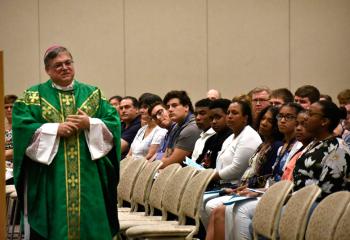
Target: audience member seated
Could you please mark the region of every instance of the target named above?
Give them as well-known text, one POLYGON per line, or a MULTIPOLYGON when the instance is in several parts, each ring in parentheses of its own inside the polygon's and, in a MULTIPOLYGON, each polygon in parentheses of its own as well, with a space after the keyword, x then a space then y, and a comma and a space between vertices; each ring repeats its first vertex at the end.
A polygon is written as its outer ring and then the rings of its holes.
POLYGON ((202 152, 197 159, 197 163, 202 165, 205 168, 209 168, 216 169, 216 161, 218 153, 221 150, 223 142, 233 133, 231 129, 227 126, 226 121, 227 111, 231 101, 227 99, 217 99, 212 102, 210 106, 210 112, 211 126, 216 133, 212 136, 206 141, 202 152))
POLYGON ((309 85, 305 85, 300 87, 295 91, 294 97, 294 101, 299 104, 305 109, 308 109, 313 102, 319 101, 320 96, 320 92, 319 91, 316 87, 309 85))
POLYGON ((250 91, 248 94, 251 98, 252 108, 253 121, 253 125, 254 129, 257 129, 257 118, 259 114, 262 110, 263 109, 269 106, 270 104, 269 99, 270 101, 270 96, 271 92, 269 88, 265 87, 257 87, 250 91))
POLYGON ((294 154, 302 147, 302 143, 296 140, 295 134, 296 120, 298 113, 303 109, 300 105, 296 103, 287 103, 281 107, 277 116, 278 123, 278 127, 280 131, 284 136, 284 144, 279 150, 276 161, 273 167, 273 177, 269 183, 270 185, 277 181, 281 180, 281 178, 286 167, 289 162, 294 154))
POLYGON ((122 99, 122 97, 118 95, 116 95, 109 98, 109 103, 113 106, 115 107, 119 114, 119 106, 122 99))
POLYGON ((346 89, 342 91, 337 95, 337 97, 339 104, 340 107, 344 106, 348 103, 350 103, 350 89, 346 89))
POLYGON ((193 107, 191 101, 189 97, 185 91, 178 91, 174 90, 167 93, 162 102, 166 105, 169 112, 170 119, 177 124, 174 128, 171 141, 167 147, 166 153, 161 160, 163 163, 162 168, 163 168, 173 163, 182 163, 185 159, 186 156, 189 157, 191 156, 196 141, 199 137, 201 131, 197 126, 193 114, 193 107))
POLYGON ((146 124, 140 128, 137 133, 132 143, 129 151, 128 156, 140 157, 144 157, 148 160, 154 160, 155 156, 160 144, 163 140, 167 132, 167 130, 158 126, 148 113, 149 106, 158 101, 158 103, 162 99, 157 95, 148 93, 141 98, 139 103, 140 107, 139 112, 141 115, 141 120, 146 124))
POLYGON ((211 100, 221 99, 219 98, 221 98, 221 94, 218 90, 214 89, 210 89, 207 93, 207 98, 211 100))
POLYGON ((239 180, 248 166, 248 161, 258 147, 261 143, 261 139, 258 133, 251 127, 252 121, 251 109, 248 103, 243 101, 232 101, 228 108, 227 119, 227 126, 233 130, 233 134, 226 139, 222 146, 221 150, 218 154, 216 164, 216 173, 213 178, 214 181, 219 180, 222 185, 229 184, 237 184, 239 180))
POLYGON ((288 163, 285 168, 282 176, 282 180, 288 180, 293 181, 293 173, 295 166, 296 162, 306 150, 306 146, 313 140, 313 136, 306 129, 305 125, 308 118, 307 110, 303 110, 299 112, 296 121, 295 136, 297 140, 298 141, 302 143, 302 147, 294 154, 288 163))
POLYGON ((344 120, 343 119, 341 124, 342 128, 342 133, 340 135, 349 147, 350 149, 350 102, 344 105, 347 115, 346 113, 346 117, 344 120))
POLYGON ((141 126, 140 118, 138 109, 139 107, 137 99, 131 96, 126 96, 121 100, 119 108, 120 110, 120 118, 122 122, 121 129, 121 153, 122 159, 126 156, 129 151, 131 143, 132 143, 137 133, 141 126))
POLYGON ((202 130, 200 136, 197 140, 195 144, 193 152, 191 157, 193 161, 196 161, 202 152, 207 139, 215 134, 215 131, 211 127, 210 110, 209 108, 212 101, 210 99, 206 98, 196 102, 195 107, 194 114, 196 123, 198 128, 202 130))
POLYGON ((148 112, 149 114, 158 126, 162 128, 167 129, 167 132, 163 140, 160 144, 160 146, 156 154, 155 160, 161 160, 163 156, 166 151, 167 147, 171 141, 173 130, 173 129, 176 125, 170 118, 169 113, 166 108, 162 101, 158 101, 160 102, 156 102, 153 104, 148 108, 148 112))
POLYGON ((335 135, 344 139, 348 146, 350 146, 350 118, 349 114, 350 108, 350 89, 346 89, 342 91, 341 91, 337 96, 339 103, 340 108, 345 108, 347 115, 345 119, 341 119, 340 124, 335 128, 334 133, 335 135))
POLYGON ((340 119, 345 117, 345 113, 340 111, 338 107, 334 103, 326 101, 319 101, 312 104, 308 112, 308 119, 306 123, 307 132, 308 130, 314 136, 314 140, 310 143, 306 152, 297 160, 293 174, 295 186, 294 190, 300 189, 308 184, 315 183, 320 187, 322 191, 318 201, 330 194, 337 191, 345 190, 349 191, 350 189, 349 181, 350 177, 350 151, 347 145, 341 139, 334 136, 333 131, 339 123, 340 119))
MULTIPOLYGON (((144 98, 146 98, 154 96, 154 94, 147 92, 143 93, 139 96, 138 100, 139 106, 140 108, 140 105, 141 107, 140 102, 142 102, 144 98)), ((141 127, 147 124, 148 123, 144 121, 142 117, 140 120, 141 124, 141 127)))
POLYGON ((286 88, 280 88, 272 91, 270 98, 270 104, 273 106, 277 107, 281 107, 283 104, 291 102, 294 102, 294 97, 292 93, 286 88))
POLYGON ((6 184, 13 184, 13 152, 12 131, 12 110, 14 102, 18 99, 16 95, 5 95, 4 99, 4 103, 5 117, 7 121, 7 124, 5 124, 5 150, 6 170, 6 184))
POLYGON ((320 100, 319 98, 320 102, 322 100, 333 102, 331 96, 326 94, 320 94, 320 100))

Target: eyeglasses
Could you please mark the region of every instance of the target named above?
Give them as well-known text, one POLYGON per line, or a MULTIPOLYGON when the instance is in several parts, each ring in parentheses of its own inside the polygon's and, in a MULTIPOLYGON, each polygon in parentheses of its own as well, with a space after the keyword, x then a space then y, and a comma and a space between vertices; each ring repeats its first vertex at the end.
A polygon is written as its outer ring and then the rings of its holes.
POLYGON ((276 118, 278 121, 282 121, 280 120, 285 119, 287 121, 291 121, 296 119, 296 116, 292 115, 287 115, 277 114, 276 118))
POLYGON ((166 110, 162 109, 159 109, 156 113, 151 116, 154 120, 156 120, 160 118, 164 115, 164 111, 166 110))
POLYGON ((54 64, 53 67, 56 71, 59 71, 63 69, 64 67, 64 66, 68 68, 72 66, 74 62, 73 60, 68 60, 64 62, 59 62, 54 64))
POLYGON ((253 99, 252 102, 255 104, 262 102, 266 102, 270 100, 270 99, 256 98, 257 99, 253 99))

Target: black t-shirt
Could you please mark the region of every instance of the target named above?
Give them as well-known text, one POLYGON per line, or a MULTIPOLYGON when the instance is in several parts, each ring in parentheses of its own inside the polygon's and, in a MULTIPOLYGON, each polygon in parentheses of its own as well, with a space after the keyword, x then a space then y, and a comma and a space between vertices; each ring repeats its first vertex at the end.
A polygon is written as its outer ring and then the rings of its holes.
POLYGON ((126 124, 124 123, 121 124, 121 138, 127 142, 128 142, 129 146, 127 150, 123 152, 122 153, 122 159, 126 156, 133 141, 138 131, 141 127, 141 125, 140 116, 139 116, 135 118, 128 127, 129 128, 126 128, 126 124))
POLYGON ((199 165, 200 164, 206 168, 211 168, 215 169, 216 165, 216 159, 219 151, 221 150, 223 142, 233 133, 231 129, 230 128, 226 128, 226 129, 220 132, 215 134, 209 138, 207 140, 205 144, 202 152, 199 156, 196 161, 199 165))

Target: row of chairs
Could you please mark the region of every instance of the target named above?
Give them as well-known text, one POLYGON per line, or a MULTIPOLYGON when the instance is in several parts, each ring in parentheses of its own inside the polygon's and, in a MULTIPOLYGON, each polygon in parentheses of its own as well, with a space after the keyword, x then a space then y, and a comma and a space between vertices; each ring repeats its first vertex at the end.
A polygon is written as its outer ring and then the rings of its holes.
POLYGON ((129 158, 121 161, 121 171, 120 182, 118 188, 118 210, 120 227, 122 235, 130 239, 142 238, 153 239, 169 238, 174 239, 191 239, 198 233, 200 221, 199 218, 199 211, 204 191, 214 175, 214 170, 210 170, 198 171, 191 167, 186 167, 182 168, 179 164, 173 164, 158 172, 161 162, 157 161, 149 163, 144 159, 129 158), (125 208, 122 204, 127 201, 130 205, 130 208, 125 208), (146 211, 139 211, 142 206, 146 211), (153 181, 155 175, 157 175, 156 179, 153 181))
POLYGON ((300 240, 304 239, 309 240, 333 240, 345 240, 350 238, 350 193, 347 191, 342 191, 331 194, 324 199, 315 207, 314 203, 322 190, 315 184, 304 187, 290 196, 290 192, 293 187, 293 183, 289 181, 282 181, 270 187, 260 200, 258 204, 254 215, 253 222, 254 240, 261 236, 270 239, 300 240), (316 207, 310 216, 310 210, 316 207), (286 205, 283 203, 290 197, 286 205))
MULTIPOLYGON (((203 194, 214 174, 213 170, 198 171, 190 167, 182 167, 178 164, 172 164, 158 173, 161 164, 160 160, 149 163, 144 159, 126 158, 121 163, 121 170, 120 183, 118 187, 118 211, 121 230, 124 236, 131 239, 138 238, 159 239, 163 238, 170 239, 191 239, 198 233, 199 225, 199 211, 203 194), (124 207, 124 203, 128 203, 130 207, 124 207), (156 214, 161 211, 161 216, 156 214)), ((341 240, 349 239, 350 233, 350 193, 346 191, 337 192, 328 196, 316 207, 308 222, 308 214, 321 191, 317 185, 310 185, 292 194, 284 208, 283 206, 293 187, 293 183, 289 181, 281 181, 268 189, 259 202, 253 220, 254 239, 260 236, 271 239, 326 239, 334 239, 341 240)), ((17 195, 13 186, 6 186, 6 193, 8 220, 8 239, 19 239, 23 237, 19 230, 17 217, 18 206, 17 195)))

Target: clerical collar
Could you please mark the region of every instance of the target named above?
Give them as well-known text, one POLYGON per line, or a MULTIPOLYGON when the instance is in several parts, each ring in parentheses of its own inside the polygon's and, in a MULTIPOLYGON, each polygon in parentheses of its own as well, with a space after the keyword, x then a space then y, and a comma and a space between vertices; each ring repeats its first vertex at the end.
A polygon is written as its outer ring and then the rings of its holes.
POLYGON ((57 89, 60 90, 65 91, 69 91, 73 90, 74 86, 74 79, 71 84, 67 86, 60 86, 56 84, 52 81, 52 87, 57 89))

